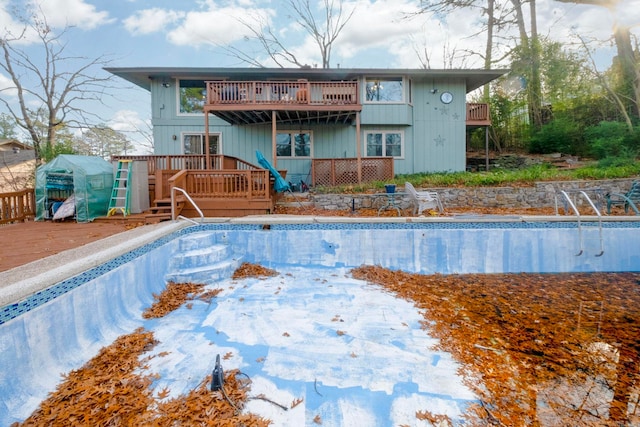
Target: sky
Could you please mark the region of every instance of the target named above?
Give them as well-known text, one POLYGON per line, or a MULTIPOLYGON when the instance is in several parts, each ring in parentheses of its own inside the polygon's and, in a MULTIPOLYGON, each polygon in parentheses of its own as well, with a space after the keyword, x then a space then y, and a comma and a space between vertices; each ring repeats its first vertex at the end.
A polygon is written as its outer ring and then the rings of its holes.
MULTIPOLYGON (((0 32, 16 34, 24 28, 12 11, 15 6, 36 5, 54 30, 68 28, 64 36, 66 54, 86 58, 106 57, 111 67, 245 67, 249 65, 223 48, 231 44, 267 67, 273 65, 256 46, 245 41, 251 34, 247 24, 259 29, 261 23, 268 23, 286 45, 303 63, 313 66, 321 63, 315 47, 284 0, 0 0, 0 32)), ((423 0, 343 0, 344 15, 353 14, 340 33, 331 55, 331 66, 345 68, 420 68, 425 62, 427 52, 429 68, 482 68, 480 57, 461 57, 464 50, 484 51, 484 34, 477 35, 483 18, 478 10, 467 10, 445 15, 415 14, 423 0)), ((619 0, 614 9, 548 0, 537 0, 538 34, 576 46, 575 33, 595 42, 591 45, 600 70, 607 68, 615 51, 610 39, 615 23, 631 26, 637 35, 640 21, 640 0, 619 0)), ((103 121, 117 130, 143 129, 150 119, 150 98, 145 91, 129 87, 123 81, 117 81, 118 86, 98 105, 92 106, 103 121)), ((12 98, 11 83, 7 75, 0 70, 0 96, 12 98)), ((33 39, 26 35, 23 48, 27 54, 34 48, 33 39)), ((322 1, 311 0, 311 4, 321 6, 322 1)), ((316 16, 322 16, 321 7, 316 16)))

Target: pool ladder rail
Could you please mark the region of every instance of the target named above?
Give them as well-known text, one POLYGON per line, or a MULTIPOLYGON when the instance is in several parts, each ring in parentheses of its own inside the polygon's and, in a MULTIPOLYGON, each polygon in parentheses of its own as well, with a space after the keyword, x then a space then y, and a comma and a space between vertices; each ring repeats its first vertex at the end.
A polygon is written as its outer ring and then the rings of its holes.
MULTIPOLYGON (((555 207, 556 215, 558 215, 558 193, 564 197, 565 207, 565 214, 567 211, 567 205, 571 207, 577 218, 579 246, 579 251, 575 256, 581 256, 584 252, 584 242, 583 229, 584 225, 581 220, 581 215, 574 202, 565 190, 560 190, 555 197, 555 207)), ((583 197, 591 207, 595 213, 598 219, 598 230, 599 236, 600 252, 594 256, 599 257, 604 254, 602 227, 602 216, 599 210, 585 191, 579 190, 576 194, 583 197)))

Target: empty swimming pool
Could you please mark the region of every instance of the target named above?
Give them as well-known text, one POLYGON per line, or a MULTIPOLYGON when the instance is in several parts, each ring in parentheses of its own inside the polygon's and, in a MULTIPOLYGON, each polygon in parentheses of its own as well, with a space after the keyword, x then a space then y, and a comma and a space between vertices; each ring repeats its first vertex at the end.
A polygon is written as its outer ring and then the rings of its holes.
POLYGON ((277 420, 276 425, 304 425, 310 414, 322 413, 326 423, 338 425, 401 425, 420 408, 432 407, 456 419, 473 397, 456 375, 457 365, 447 354, 430 350, 433 340, 418 327, 419 317, 412 305, 348 277, 348 269, 365 264, 422 273, 443 273, 640 271, 639 224, 634 222, 604 223, 601 241, 598 228, 586 226, 579 238, 576 223, 513 222, 486 223, 397 223, 229 225, 211 224, 182 229, 2 310, 0 337, 0 423, 4 425, 26 418, 59 381, 61 373, 77 368, 113 339, 140 326, 153 330, 161 344, 155 351, 172 353, 164 358, 156 358, 152 368, 161 375, 157 387, 167 386, 175 396, 194 387, 212 369, 216 354, 233 353, 225 368, 238 368, 252 376, 255 388, 285 402, 302 397, 305 403, 283 415, 276 408, 256 402, 250 409, 277 420), (180 310, 158 321, 143 321, 139 314, 152 303, 152 294, 162 291, 167 280, 204 282, 224 290, 212 304, 195 304, 191 310, 180 310), (276 269, 281 275, 267 281, 250 279, 239 286, 228 277, 241 261, 261 264, 276 269), (335 315, 348 322, 344 335, 335 335, 335 315))

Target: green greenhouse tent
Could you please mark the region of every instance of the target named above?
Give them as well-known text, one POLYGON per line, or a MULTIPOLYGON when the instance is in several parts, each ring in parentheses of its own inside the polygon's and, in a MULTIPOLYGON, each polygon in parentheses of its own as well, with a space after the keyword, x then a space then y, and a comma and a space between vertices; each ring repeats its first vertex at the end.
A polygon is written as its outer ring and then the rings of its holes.
POLYGON ((65 201, 72 203, 75 199, 75 215, 77 222, 88 222, 100 216, 106 216, 112 190, 113 180, 113 165, 99 157, 76 155, 61 155, 36 169, 35 199, 36 205, 36 220, 53 219, 55 213, 65 201))

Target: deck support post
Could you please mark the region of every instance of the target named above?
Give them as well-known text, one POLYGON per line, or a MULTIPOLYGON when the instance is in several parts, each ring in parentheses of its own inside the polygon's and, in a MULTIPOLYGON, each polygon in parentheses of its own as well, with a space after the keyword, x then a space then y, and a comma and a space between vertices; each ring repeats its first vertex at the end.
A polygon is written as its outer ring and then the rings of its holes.
POLYGON ((362 173, 361 150, 361 143, 360 120, 360 112, 356 112, 356 140, 357 148, 356 146, 357 164, 357 176, 359 186, 362 182, 362 173))
POLYGON ((275 169, 276 166, 277 168, 277 154, 276 150, 277 146, 276 144, 277 138, 277 124, 276 117, 277 119, 276 110, 272 111, 272 162, 271 162, 275 169))
POLYGON ((210 151, 209 125, 209 121, 208 119, 209 113, 206 109, 205 112, 205 159, 206 163, 205 168, 207 170, 211 168, 210 151))

